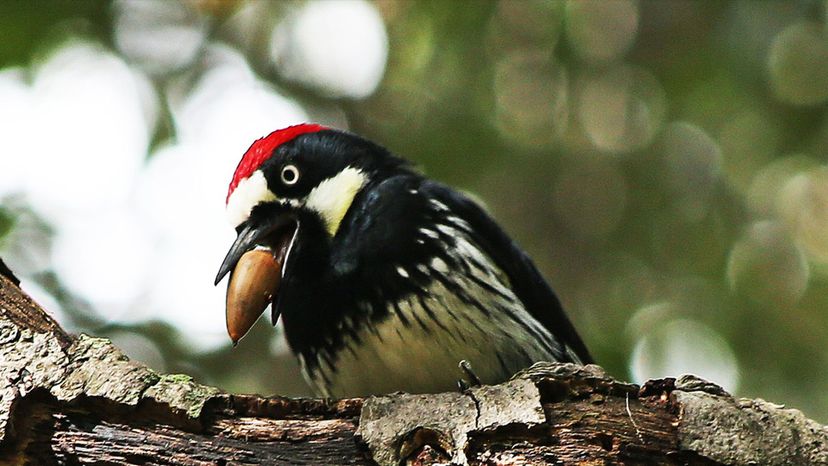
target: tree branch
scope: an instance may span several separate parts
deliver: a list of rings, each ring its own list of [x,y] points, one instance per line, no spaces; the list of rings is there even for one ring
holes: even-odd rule
[[[126,357],[106,339],[69,335],[9,279],[0,273],[0,464],[85,464],[89,463],[197,465],[228,464],[437,464],[607,464],[828,464],[828,430],[798,412],[758,400],[735,399],[715,385],[694,377],[650,381],[642,387],[613,380],[598,366],[580,367],[568,364],[539,364],[501,385],[476,387],[466,392],[425,395],[398,394],[349,400],[295,399],[230,394],[195,382],[188,376],[159,374]]]

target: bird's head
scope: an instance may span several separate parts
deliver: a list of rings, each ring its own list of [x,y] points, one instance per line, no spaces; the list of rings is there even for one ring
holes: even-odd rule
[[[234,344],[248,331],[270,303],[275,301],[282,279],[289,274],[294,258],[290,256],[298,238],[312,233],[313,241],[324,243],[335,237],[356,196],[369,185],[407,168],[405,162],[379,146],[355,135],[313,124],[301,124],[278,130],[254,142],[243,156],[232,178],[226,199],[228,215],[238,234],[221,266],[215,284],[230,273],[226,304],[227,330]]]

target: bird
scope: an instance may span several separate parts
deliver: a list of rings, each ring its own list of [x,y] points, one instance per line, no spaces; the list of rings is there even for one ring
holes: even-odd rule
[[[277,130],[255,141],[240,159],[228,189],[225,209],[238,234],[217,273],[216,286],[229,273],[226,307],[227,330],[235,345],[269,306],[274,326],[281,317],[285,338],[308,382],[318,396],[342,398],[394,392],[433,393],[456,390],[461,360],[481,383],[496,384],[538,361],[592,363],[592,357],[563,309],[559,299],[527,254],[513,241],[478,202],[447,185],[427,177],[411,163],[378,144],[353,133],[312,123],[303,123]]]

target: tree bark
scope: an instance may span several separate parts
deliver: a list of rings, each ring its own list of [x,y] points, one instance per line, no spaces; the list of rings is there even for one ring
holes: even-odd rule
[[[599,366],[540,363],[500,385],[475,387],[465,392],[424,395],[393,394],[363,399],[295,399],[232,394],[194,382],[189,376],[159,374],[129,359],[106,339],[69,335],[20,289],[4,268],[0,266],[0,464],[155,464],[159,465],[304,464],[333,465],[463,464],[484,465],[541,464],[828,464],[828,429],[804,417],[800,412],[758,400],[734,399],[718,386],[695,377],[649,381],[641,387],[609,378]]]

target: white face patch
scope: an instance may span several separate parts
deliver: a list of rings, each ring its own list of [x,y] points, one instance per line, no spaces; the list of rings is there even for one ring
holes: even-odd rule
[[[266,179],[261,171],[257,170],[250,176],[240,181],[238,185],[229,198],[227,204],[227,211],[228,219],[234,227],[245,221],[249,216],[252,208],[258,204],[264,202],[276,200],[276,196],[268,189]]]
[[[345,214],[352,204],[354,198],[368,179],[361,170],[349,166],[334,176],[323,181],[310,192],[306,199],[305,206],[319,213],[323,220],[330,236],[335,235]]]

